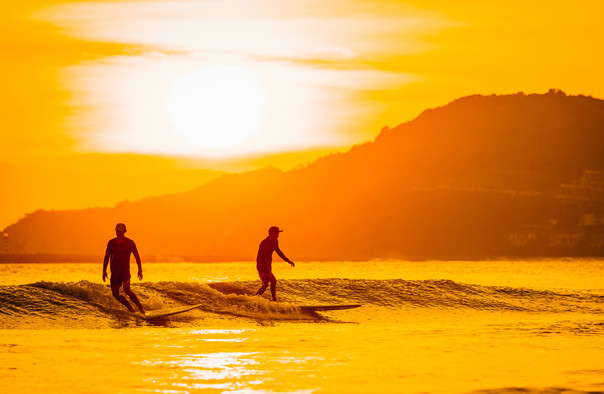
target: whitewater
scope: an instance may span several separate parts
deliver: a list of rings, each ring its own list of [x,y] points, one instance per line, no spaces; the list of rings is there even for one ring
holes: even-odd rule
[[[101,264],[0,264],[0,392],[145,393],[490,393],[595,393],[604,392],[604,285],[601,281],[604,261],[581,259],[550,260],[302,262],[292,269],[286,263],[274,262],[274,272],[278,279],[278,303],[253,295],[260,284],[252,262],[199,264],[191,263],[144,263],[144,281],[133,280],[132,288],[148,311],[201,303],[198,309],[155,321],[144,321],[128,313],[111,295],[110,287],[101,281]],[[306,314],[299,305],[363,304],[357,309]]]

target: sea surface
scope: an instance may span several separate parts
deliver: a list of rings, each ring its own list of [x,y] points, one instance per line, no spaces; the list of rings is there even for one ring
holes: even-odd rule
[[[253,262],[203,264],[187,263],[144,263],[144,281],[133,280],[133,289],[148,311],[201,303],[201,308],[155,321],[146,321],[127,312],[124,307],[112,298],[110,288],[101,280],[102,264],[0,264],[0,393],[502,393],[604,393],[604,260],[563,259],[528,261],[429,261],[303,262],[293,267],[275,260],[273,270],[278,280],[278,303],[254,295],[259,283]],[[305,314],[300,305],[363,304],[355,309]]]

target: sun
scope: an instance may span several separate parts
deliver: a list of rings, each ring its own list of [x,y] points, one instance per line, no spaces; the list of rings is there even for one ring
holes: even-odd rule
[[[167,96],[166,111],[173,130],[188,144],[199,149],[216,149],[233,147],[243,142],[258,131],[264,117],[267,95],[258,75],[251,70],[243,67],[227,65],[215,65],[204,67],[180,76],[174,81]]]

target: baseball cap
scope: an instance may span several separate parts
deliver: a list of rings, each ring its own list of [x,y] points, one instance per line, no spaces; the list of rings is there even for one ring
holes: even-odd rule
[[[117,223],[115,227],[116,232],[117,231],[121,231],[125,232],[127,231],[126,226],[124,223]]]
[[[273,226],[269,228],[269,233],[274,233],[274,232],[278,233],[283,231],[284,230],[280,230],[279,227]]]

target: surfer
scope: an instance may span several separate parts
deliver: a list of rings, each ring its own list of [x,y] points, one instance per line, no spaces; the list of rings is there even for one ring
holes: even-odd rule
[[[257,258],[257,268],[262,284],[261,288],[257,291],[256,295],[262,295],[270,282],[270,288],[273,301],[276,301],[276,285],[277,281],[275,277],[272,273],[272,255],[274,251],[285,261],[289,263],[293,267],[295,266],[294,262],[288,259],[279,248],[278,241],[279,233],[283,231],[274,226],[269,229],[269,235],[260,243]]]
[[[146,314],[138,298],[132,291],[130,287],[130,255],[133,254],[136,260],[138,267],[138,278],[142,281],[143,275],[141,260],[134,241],[124,236],[127,230],[125,224],[119,223],[115,226],[116,238],[111,239],[108,243],[103,264],[103,273],[102,278],[104,282],[107,277],[107,267],[109,260],[111,273],[110,281],[113,297],[125,306],[130,312],[134,312],[134,310],[126,298],[118,292],[123,284],[124,292],[134,303],[142,314]]]

